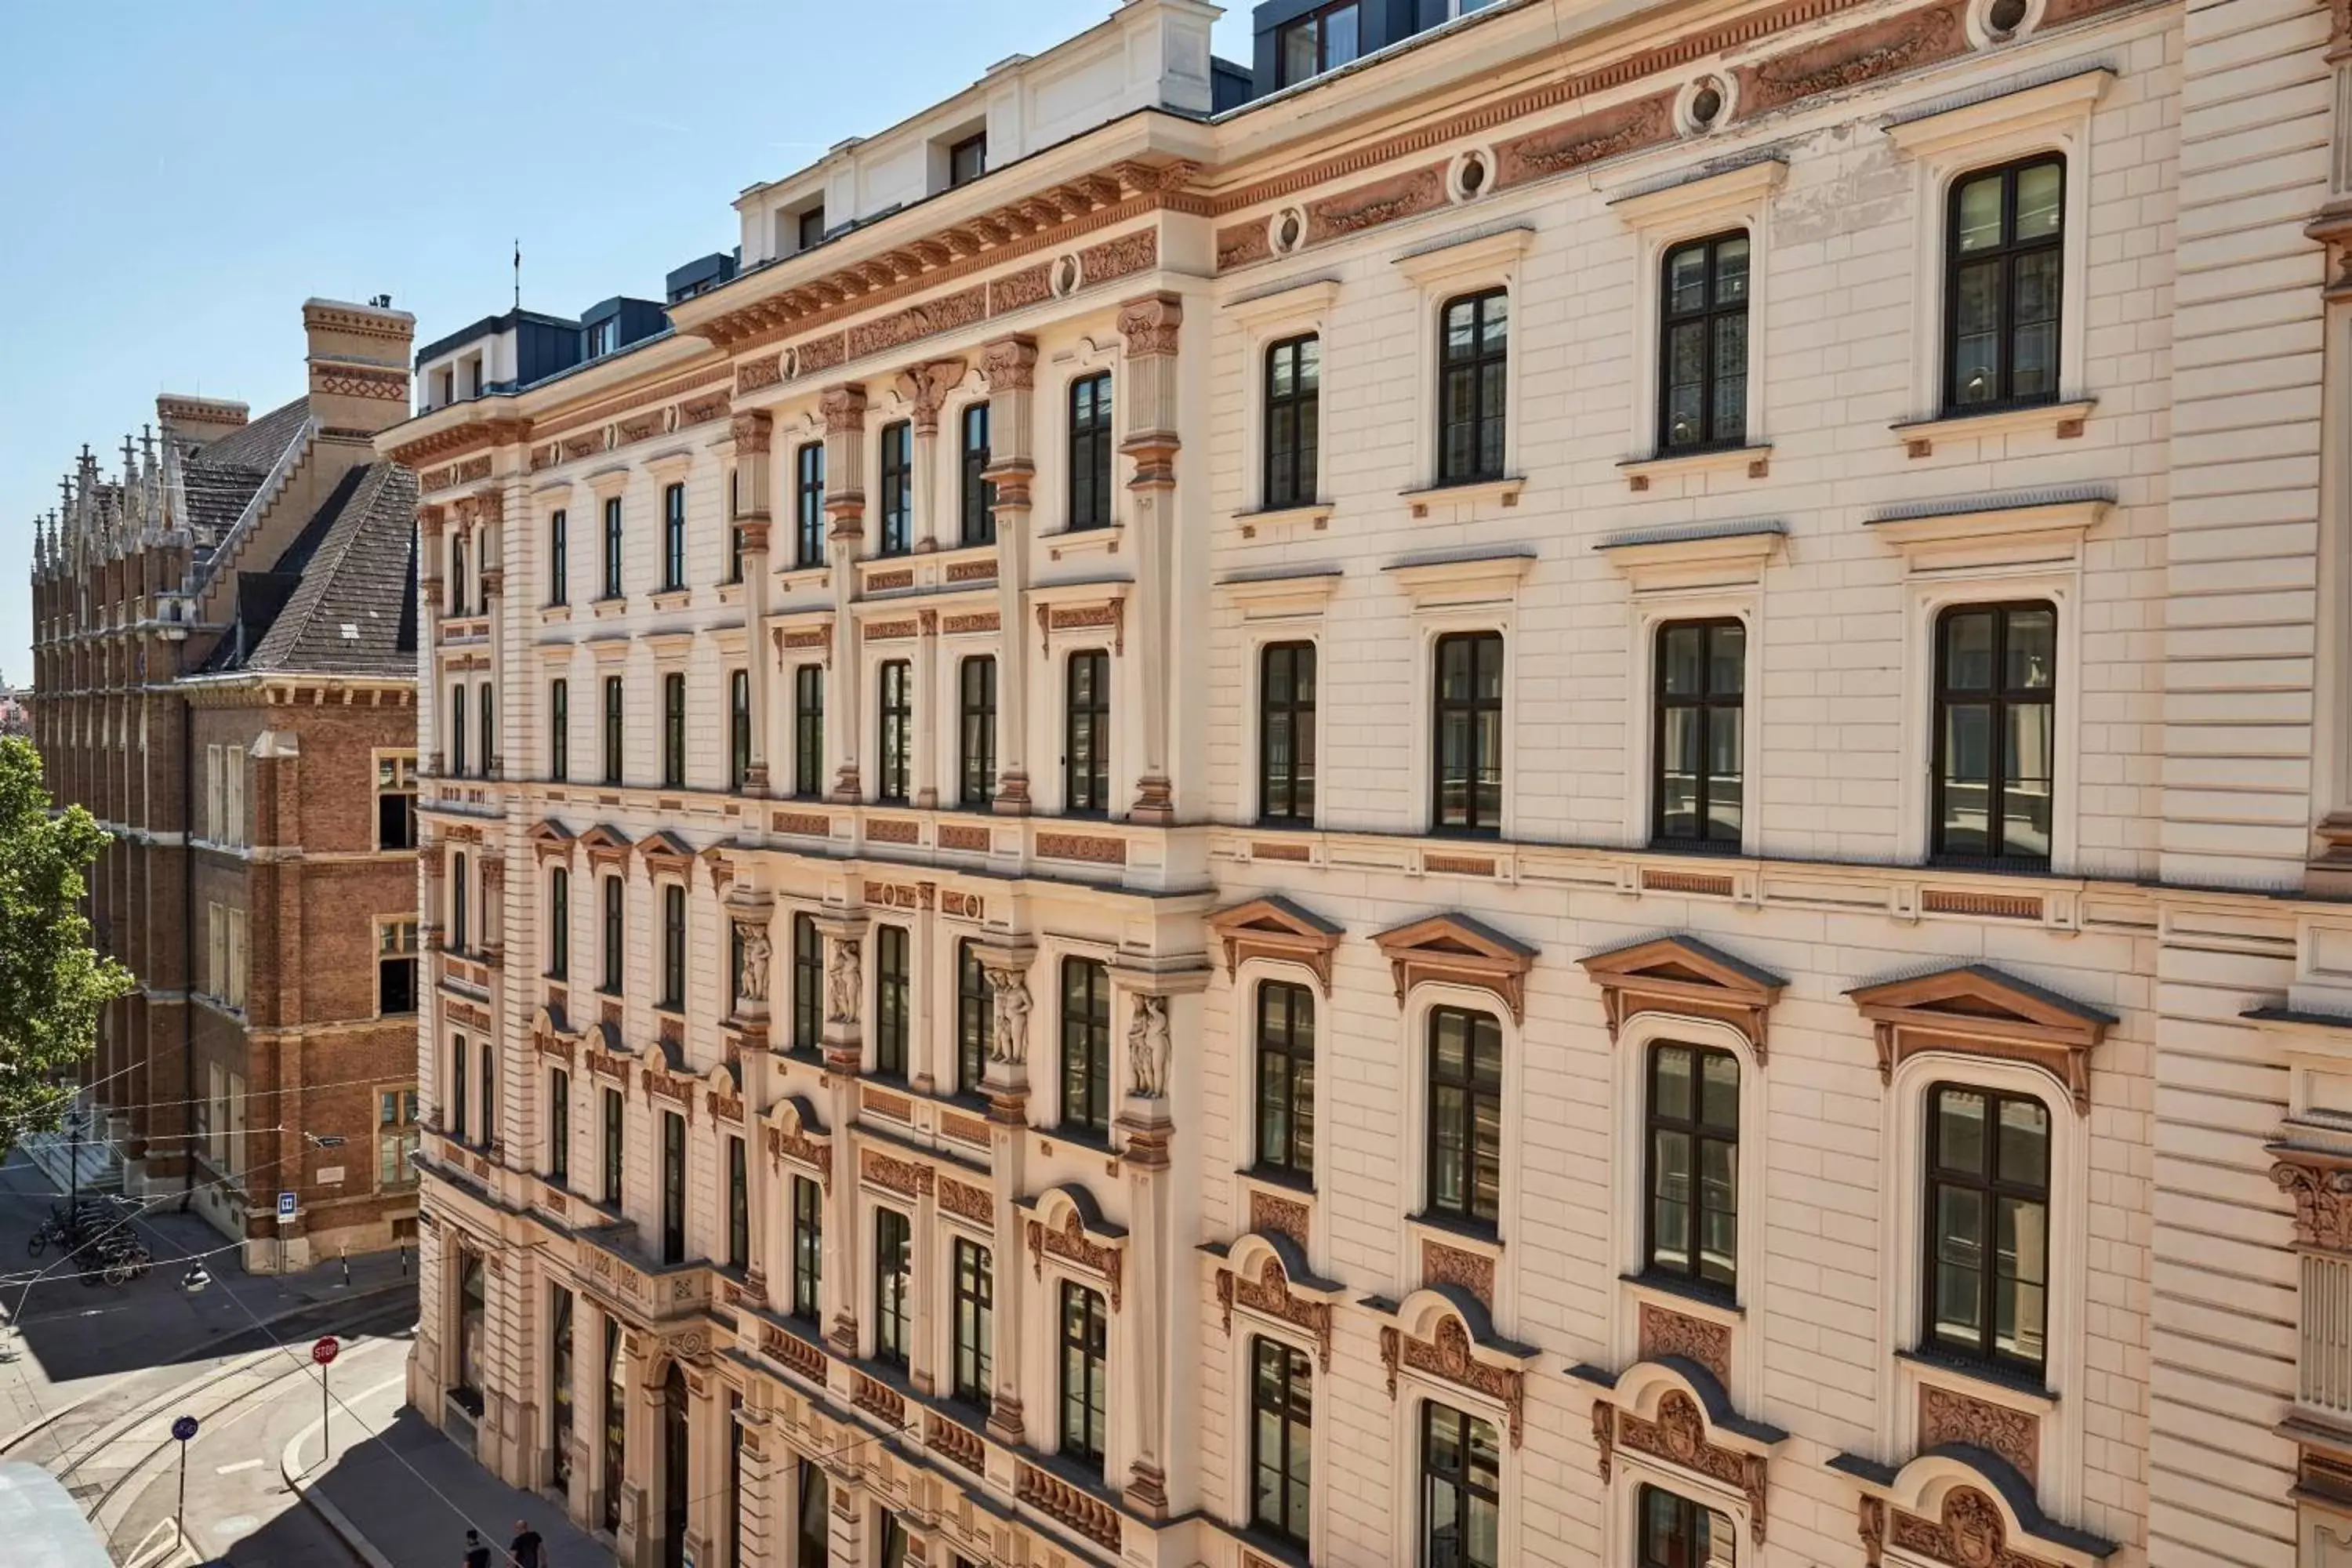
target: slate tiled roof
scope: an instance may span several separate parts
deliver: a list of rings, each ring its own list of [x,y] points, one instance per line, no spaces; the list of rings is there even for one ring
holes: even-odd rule
[[[284,451],[299,437],[310,416],[306,398],[299,398],[197,449],[182,463],[183,488],[188,500],[188,523],[200,543],[214,543],[235,522]]]
[[[246,658],[223,668],[271,672],[407,676],[415,673],[417,613],[414,515],[417,491],[413,472],[381,461],[353,470],[270,569],[273,574],[299,574],[299,582]]]

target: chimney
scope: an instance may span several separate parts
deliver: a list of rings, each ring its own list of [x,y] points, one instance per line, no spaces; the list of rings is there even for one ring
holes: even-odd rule
[[[247,425],[249,410],[245,403],[183,395],[159,395],[156,403],[157,421],[164,432],[165,438],[182,447],[205,446]]]
[[[406,419],[409,404],[409,363],[415,318],[409,313],[384,308],[312,298],[302,307],[308,350],[310,411],[326,430],[372,436]]]

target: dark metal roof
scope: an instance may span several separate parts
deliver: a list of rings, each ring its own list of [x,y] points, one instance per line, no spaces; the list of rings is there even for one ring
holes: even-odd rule
[[[396,677],[415,675],[417,618],[414,514],[417,491],[414,474],[392,463],[374,463],[352,468],[268,574],[247,574],[259,580],[253,604],[257,616],[274,607],[266,621],[226,637],[210,668],[219,670]],[[282,607],[271,605],[283,590]]]

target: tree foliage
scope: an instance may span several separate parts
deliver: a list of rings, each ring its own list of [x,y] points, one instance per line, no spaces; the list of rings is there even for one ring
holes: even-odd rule
[[[95,952],[89,922],[79,907],[86,889],[85,871],[110,840],[89,813],[78,805],[55,812],[42,780],[38,752],[27,739],[0,737],[0,1151],[27,1131],[54,1129],[72,1095],[54,1082],[57,1074],[93,1050],[101,1005],[136,984],[125,966]]]

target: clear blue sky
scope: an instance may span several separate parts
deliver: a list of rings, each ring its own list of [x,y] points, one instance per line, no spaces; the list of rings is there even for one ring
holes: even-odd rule
[[[525,304],[567,313],[617,292],[658,298],[667,269],[738,239],[730,200],[743,186],[800,168],[846,135],[871,133],[969,84],[1005,55],[1038,52],[1110,15],[1118,0],[919,0],[619,5],[604,1],[309,5],[226,0],[199,6],[0,4],[0,681],[28,681],[30,520],[58,501],[57,481],[86,441],[112,465],[163,390],[241,399],[257,415],[302,391],[301,300],[390,293],[427,341],[509,302],[512,242],[521,239]],[[1215,33],[1219,55],[1247,58],[1247,4],[1235,0]]]

